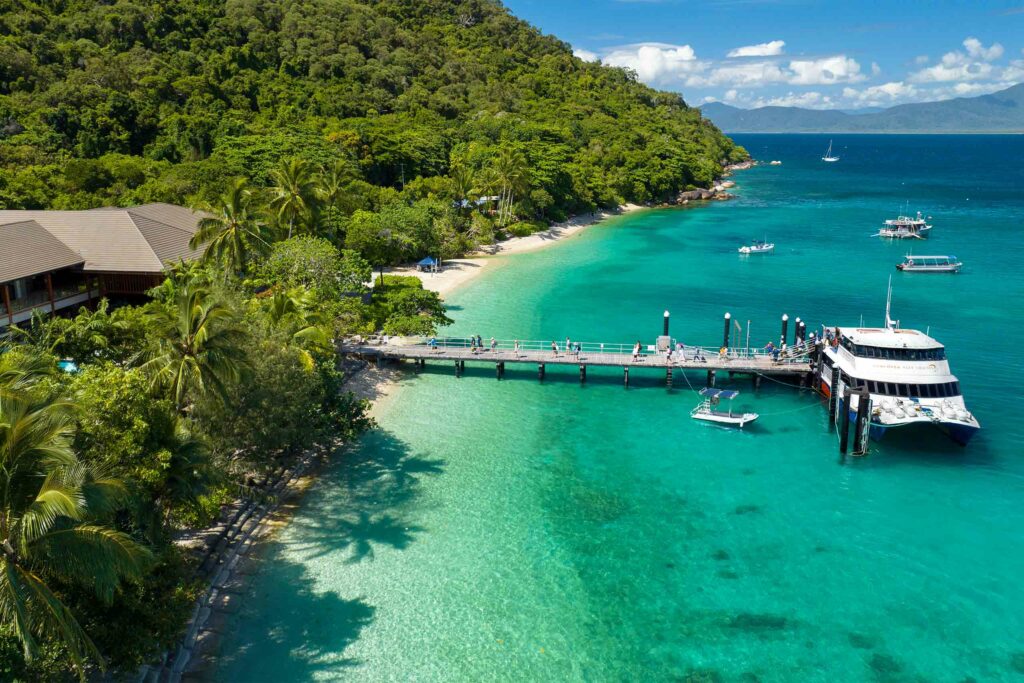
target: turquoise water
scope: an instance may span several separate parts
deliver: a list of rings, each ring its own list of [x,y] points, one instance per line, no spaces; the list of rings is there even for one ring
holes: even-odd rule
[[[627,390],[617,372],[592,371],[584,387],[571,369],[555,370],[540,384],[534,368],[511,369],[497,382],[491,367],[469,368],[460,379],[447,364],[405,373],[401,392],[383,409],[379,427],[331,468],[306,499],[293,524],[271,546],[246,607],[230,627],[219,680],[623,681],[651,680],[766,681],[908,681],[1019,680],[1024,674],[1023,429],[1017,415],[1024,357],[1018,340],[1024,279],[1020,266],[1024,207],[1023,137],[837,136],[840,164],[818,162],[828,140],[818,136],[736,136],[758,158],[784,161],[737,174],[739,200],[710,206],[650,211],[619,217],[548,249],[512,258],[451,296],[455,333],[510,338],[654,341],[664,308],[672,312],[672,334],[689,343],[718,343],[725,310],[750,329],[754,345],[778,337],[782,312],[818,324],[882,323],[887,279],[893,273],[894,316],[941,339],[983,430],[965,450],[934,434],[892,433],[864,459],[842,461],[818,398],[768,381],[756,393],[748,380],[718,383],[742,390],[738,405],[763,414],[751,428],[735,432],[688,419],[696,399],[682,380],[669,392],[658,374],[636,372]],[[916,250],[958,255],[967,266],[960,276],[910,275],[893,271],[908,246],[867,237],[906,203],[934,217],[933,237]],[[763,235],[778,244],[774,255],[741,259],[735,248]]]

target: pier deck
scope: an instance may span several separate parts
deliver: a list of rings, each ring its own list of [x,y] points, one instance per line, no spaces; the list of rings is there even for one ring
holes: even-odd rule
[[[634,360],[632,345],[583,343],[579,354],[566,352],[564,344],[560,344],[556,355],[550,347],[550,342],[520,341],[517,352],[514,341],[498,340],[492,350],[489,340],[484,341],[485,348],[473,350],[468,339],[456,338],[437,338],[435,347],[426,339],[406,339],[397,340],[342,344],[341,351],[373,358],[418,361],[478,362],[502,365],[511,364],[560,365],[578,367],[654,368],[665,370],[725,371],[742,374],[801,377],[813,371],[808,355],[813,347],[798,345],[776,360],[770,353],[748,349],[730,349],[723,355],[719,349],[686,346],[682,354],[674,350],[671,361],[666,353],[645,345],[640,356]]]

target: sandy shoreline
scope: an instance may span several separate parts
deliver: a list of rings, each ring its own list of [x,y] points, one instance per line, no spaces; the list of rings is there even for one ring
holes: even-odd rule
[[[486,267],[499,261],[496,257],[533,251],[546,247],[573,236],[594,225],[612,216],[625,214],[643,208],[634,204],[626,204],[613,211],[601,211],[574,217],[568,221],[551,226],[548,230],[523,237],[516,237],[484,248],[464,258],[445,260],[443,271],[437,273],[421,272],[412,266],[408,266],[385,269],[386,274],[418,277],[423,283],[424,288],[446,295],[481,274]]]

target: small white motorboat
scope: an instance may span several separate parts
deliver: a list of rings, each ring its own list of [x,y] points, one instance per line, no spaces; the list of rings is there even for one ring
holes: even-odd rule
[[[731,390],[726,390],[707,387],[698,392],[706,398],[691,411],[691,418],[728,425],[742,427],[747,423],[754,421],[759,417],[757,413],[739,413],[735,414],[732,412],[731,401],[739,395],[739,391]],[[716,410],[722,399],[730,401],[728,411]]]
[[[913,255],[906,255],[904,262],[896,265],[897,269],[904,272],[956,273],[959,273],[963,264],[955,256],[949,255],[935,255],[931,256]]]
[[[775,247],[775,243],[769,243],[765,241],[756,241],[748,246],[743,246],[738,249],[739,254],[744,254],[767,253],[773,251]]]

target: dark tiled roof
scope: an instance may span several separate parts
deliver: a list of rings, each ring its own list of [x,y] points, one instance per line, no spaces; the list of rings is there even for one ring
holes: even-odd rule
[[[199,257],[201,252],[189,249],[188,243],[197,228],[201,215],[186,208],[168,204],[149,204],[130,208],[106,208],[78,211],[46,211],[0,210],[0,232],[3,236],[4,250],[16,252],[11,259],[21,264],[19,272],[29,269],[31,274],[52,270],[49,253],[55,243],[63,248],[62,253],[72,252],[87,271],[160,273],[167,265],[180,259],[191,260]],[[37,248],[32,241],[23,241],[19,233],[7,235],[8,225],[32,222],[52,237],[46,249]],[[0,271],[0,281],[13,280]]]
[[[0,251],[0,282],[6,282],[29,276],[62,268],[84,264],[84,259],[62,243],[35,221],[28,220],[0,225],[0,242],[5,246]]]

